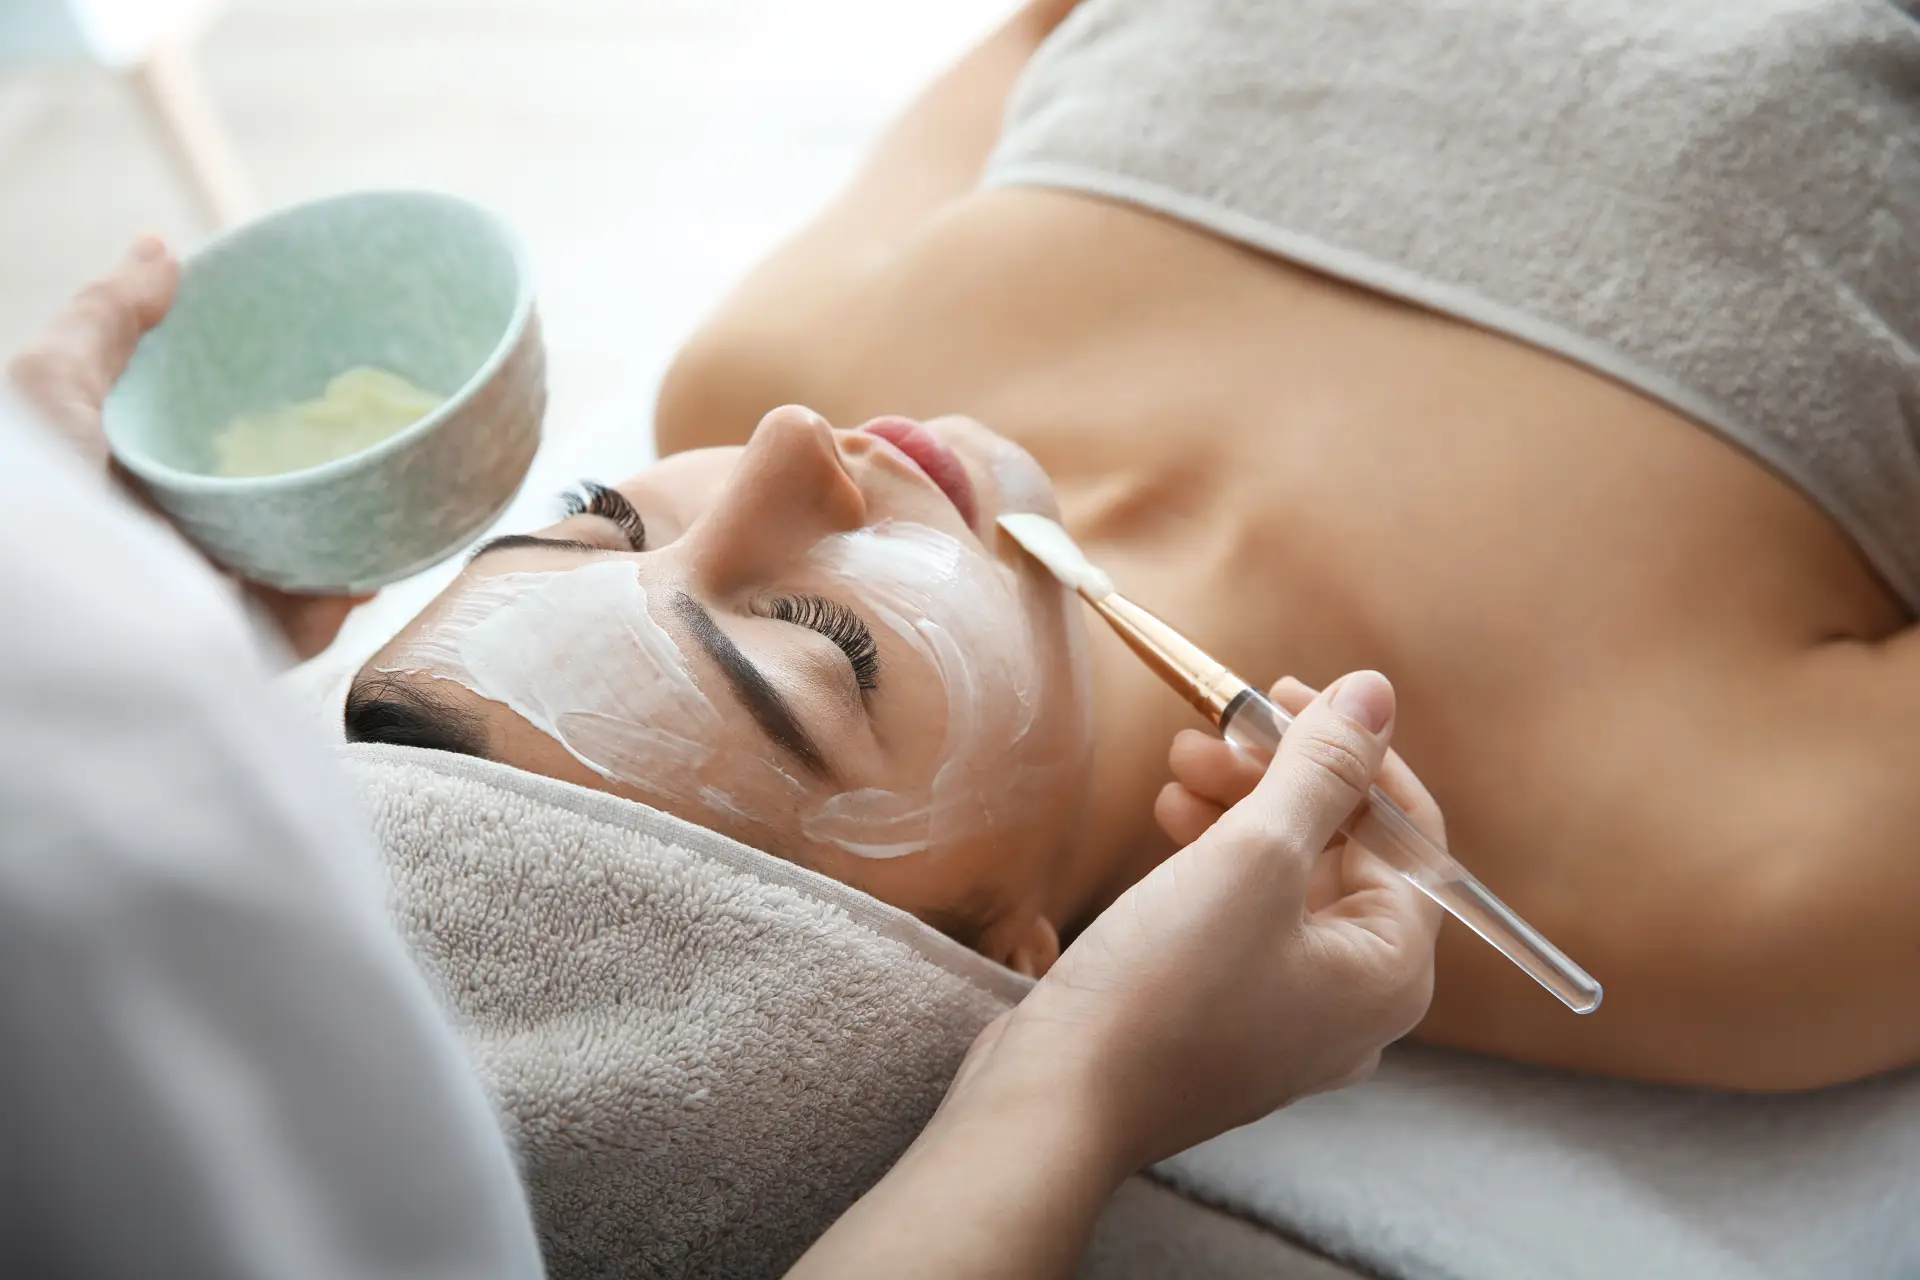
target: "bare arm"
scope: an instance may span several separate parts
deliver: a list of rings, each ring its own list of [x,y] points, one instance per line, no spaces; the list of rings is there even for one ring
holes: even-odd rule
[[[791,350],[793,333],[829,330],[839,303],[866,269],[883,261],[930,219],[974,188],[999,134],[1008,93],[1034,52],[1079,0],[1033,0],[932,84],[884,134],[848,188],[808,226],[746,277],[681,351],[662,384],[656,414],[656,439],[661,452],[743,441],[766,408],[795,397],[792,388],[805,384],[798,362],[782,367],[777,353]]]
[[[1440,988],[1420,1038],[1471,1050],[1605,1075],[1764,1093],[1822,1087],[1920,1063],[1920,631],[1877,642],[1835,641],[1710,674],[1688,666],[1684,680],[1724,682],[1711,698],[1671,686],[1672,674],[1650,669],[1620,738],[1605,744],[1596,757],[1622,763],[1606,788],[1621,801],[1589,850],[1527,886],[1530,917],[1608,984],[1607,1004],[1590,1019],[1571,1019],[1467,934],[1443,940]],[[1700,715],[1675,716],[1674,705],[1711,708]]]
[[[1015,1088],[999,1090],[990,1075],[970,1070],[983,1055],[976,1049],[953,1093],[922,1135],[881,1182],[839,1220],[790,1274],[790,1280],[855,1280],[913,1275],[952,1280],[1072,1276],[1106,1201],[1129,1173],[1099,1120],[1083,1106],[1085,1095],[1050,1098]]]
[[[1773,832],[1737,824],[1749,843],[1752,925],[1773,948],[1747,1005],[1757,1022],[1778,1008],[1794,1011],[1755,1043],[1783,1075],[1761,1086],[1805,1087],[1852,1079],[1920,1062],[1920,627],[1878,643],[1831,642],[1802,658],[1802,679],[1778,695],[1786,705],[1775,751],[1788,757],[1784,767],[1752,791]]]
[[[1700,789],[1688,807],[1695,848],[1665,850],[1697,860],[1688,895],[1651,908],[1647,926],[1673,938],[1646,959],[1666,971],[1646,970],[1643,988],[1664,1009],[1667,1045],[1698,1045],[1705,1059],[1697,1078],[1709,1084],[1763,1090],[1804,1089],[1852,1080],[1920,1062],[1920,631],[1911,629],[1881,643],[1834,641],[1789,658],[1776,681],[1755,681],[1739,721],[1696,727]]]

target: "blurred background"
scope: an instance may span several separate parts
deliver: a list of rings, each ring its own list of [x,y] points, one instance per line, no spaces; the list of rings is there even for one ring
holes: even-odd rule
[[[518,501],[495,528],[528,528],[552,518],[555,491],[584,475],[618,481],[649,460],[652,392],[676,345],[732,281],[836,191],[875,134],[928,80],[1016,6],[1009,0],[0,0],[0,354],[18,350],[75,289],[114,262],[138,233],[157,232],[185,254],[226,221],[346,189],[418,185],[457,192],[500,211],[531,247],[549,356],[550,401],[541,456]],[[452,562],[389,590],[354,616],[316,679],[335,679],[415,611],[456,569]]]
[[[552,367],[549,437],[560,441],[646,380],[724,285],[833,192],[878,127],[926,80],[1013,7],[1010,0],[218,0],[0,0],[0,351],[18,350],[72,290],[111,263],[138,232],[155,231],[184,251],[213,231],[213,206],[228,200],[230,217],[353,188],[399,185],[444,188],[494,207],[519,229],[534,253]],[[194,170],[210,171],[213,197],[201,194]]]

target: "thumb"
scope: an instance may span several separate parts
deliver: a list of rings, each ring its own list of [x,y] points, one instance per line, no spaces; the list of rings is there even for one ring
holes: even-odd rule
[[[55,319],[41,338],[14,362],[10,371],[17,386],[45,410],[68,424],[95,421],[108,391],[122,374],[140,338],[166,315],[179,284],[179,265],[160,240],[151,236],[140,239],[113,273],[82,290]]]
[[[1387,754],[1395,708],[1395,695],[1391,684],[1377,671],[1357,671],[1337,680],[1306,707],[1285,734],[1273,761],[1252,793],[1228,812],[1219,825],[1223,838],[1254,842],[1270,850],[1278,842],[1291,873],[1304,877],[1320,853],[1369,792]]]
[[[178,287],[180,267],[163,242],[150,234],[136,241],[115,273],[78,297],[65,318],[80,331],[74,334],[76,348],[90,351],[108,388],[122,375],[140,339],[166,316]]]

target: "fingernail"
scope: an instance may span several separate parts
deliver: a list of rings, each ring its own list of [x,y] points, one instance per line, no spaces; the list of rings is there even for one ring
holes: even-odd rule
[[[149,234],[137,239],[130,252],[130,258],[137,263],[153,262],[165,255],[166,245],[159,237]]]
[[[1364,670],[1351,673],[1337,682],[1331,696],[1330,705],[1333,711],[1357,723],[1370,734],[1379,734],[1392,718],[1395,702],[1394,693],[1388,680],[1378,672]]]

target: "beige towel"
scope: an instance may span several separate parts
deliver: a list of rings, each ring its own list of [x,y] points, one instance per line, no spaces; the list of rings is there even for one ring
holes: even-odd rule
[[[348,746],[341,751],[390,858],[394,904],[403,930],[456,1012],[519,1152],[551,1273],[558,1278],[593,1275],[776,1275],[888,1167],[930,1115],[975,1033],[1025,992],[1027,981],[939,935],[916,920],[839,884],[638,804],[481,760],[396,747]]]
[[[1025,72],[985,179],[988,184],[1068,188],[1146,207],[1264,251],[1554,351],[1633,387],[1720,432],[1795,483],[1843,529],[1913,611],[1920,612],[1920,118],[1920,0],[1082,0]]]

